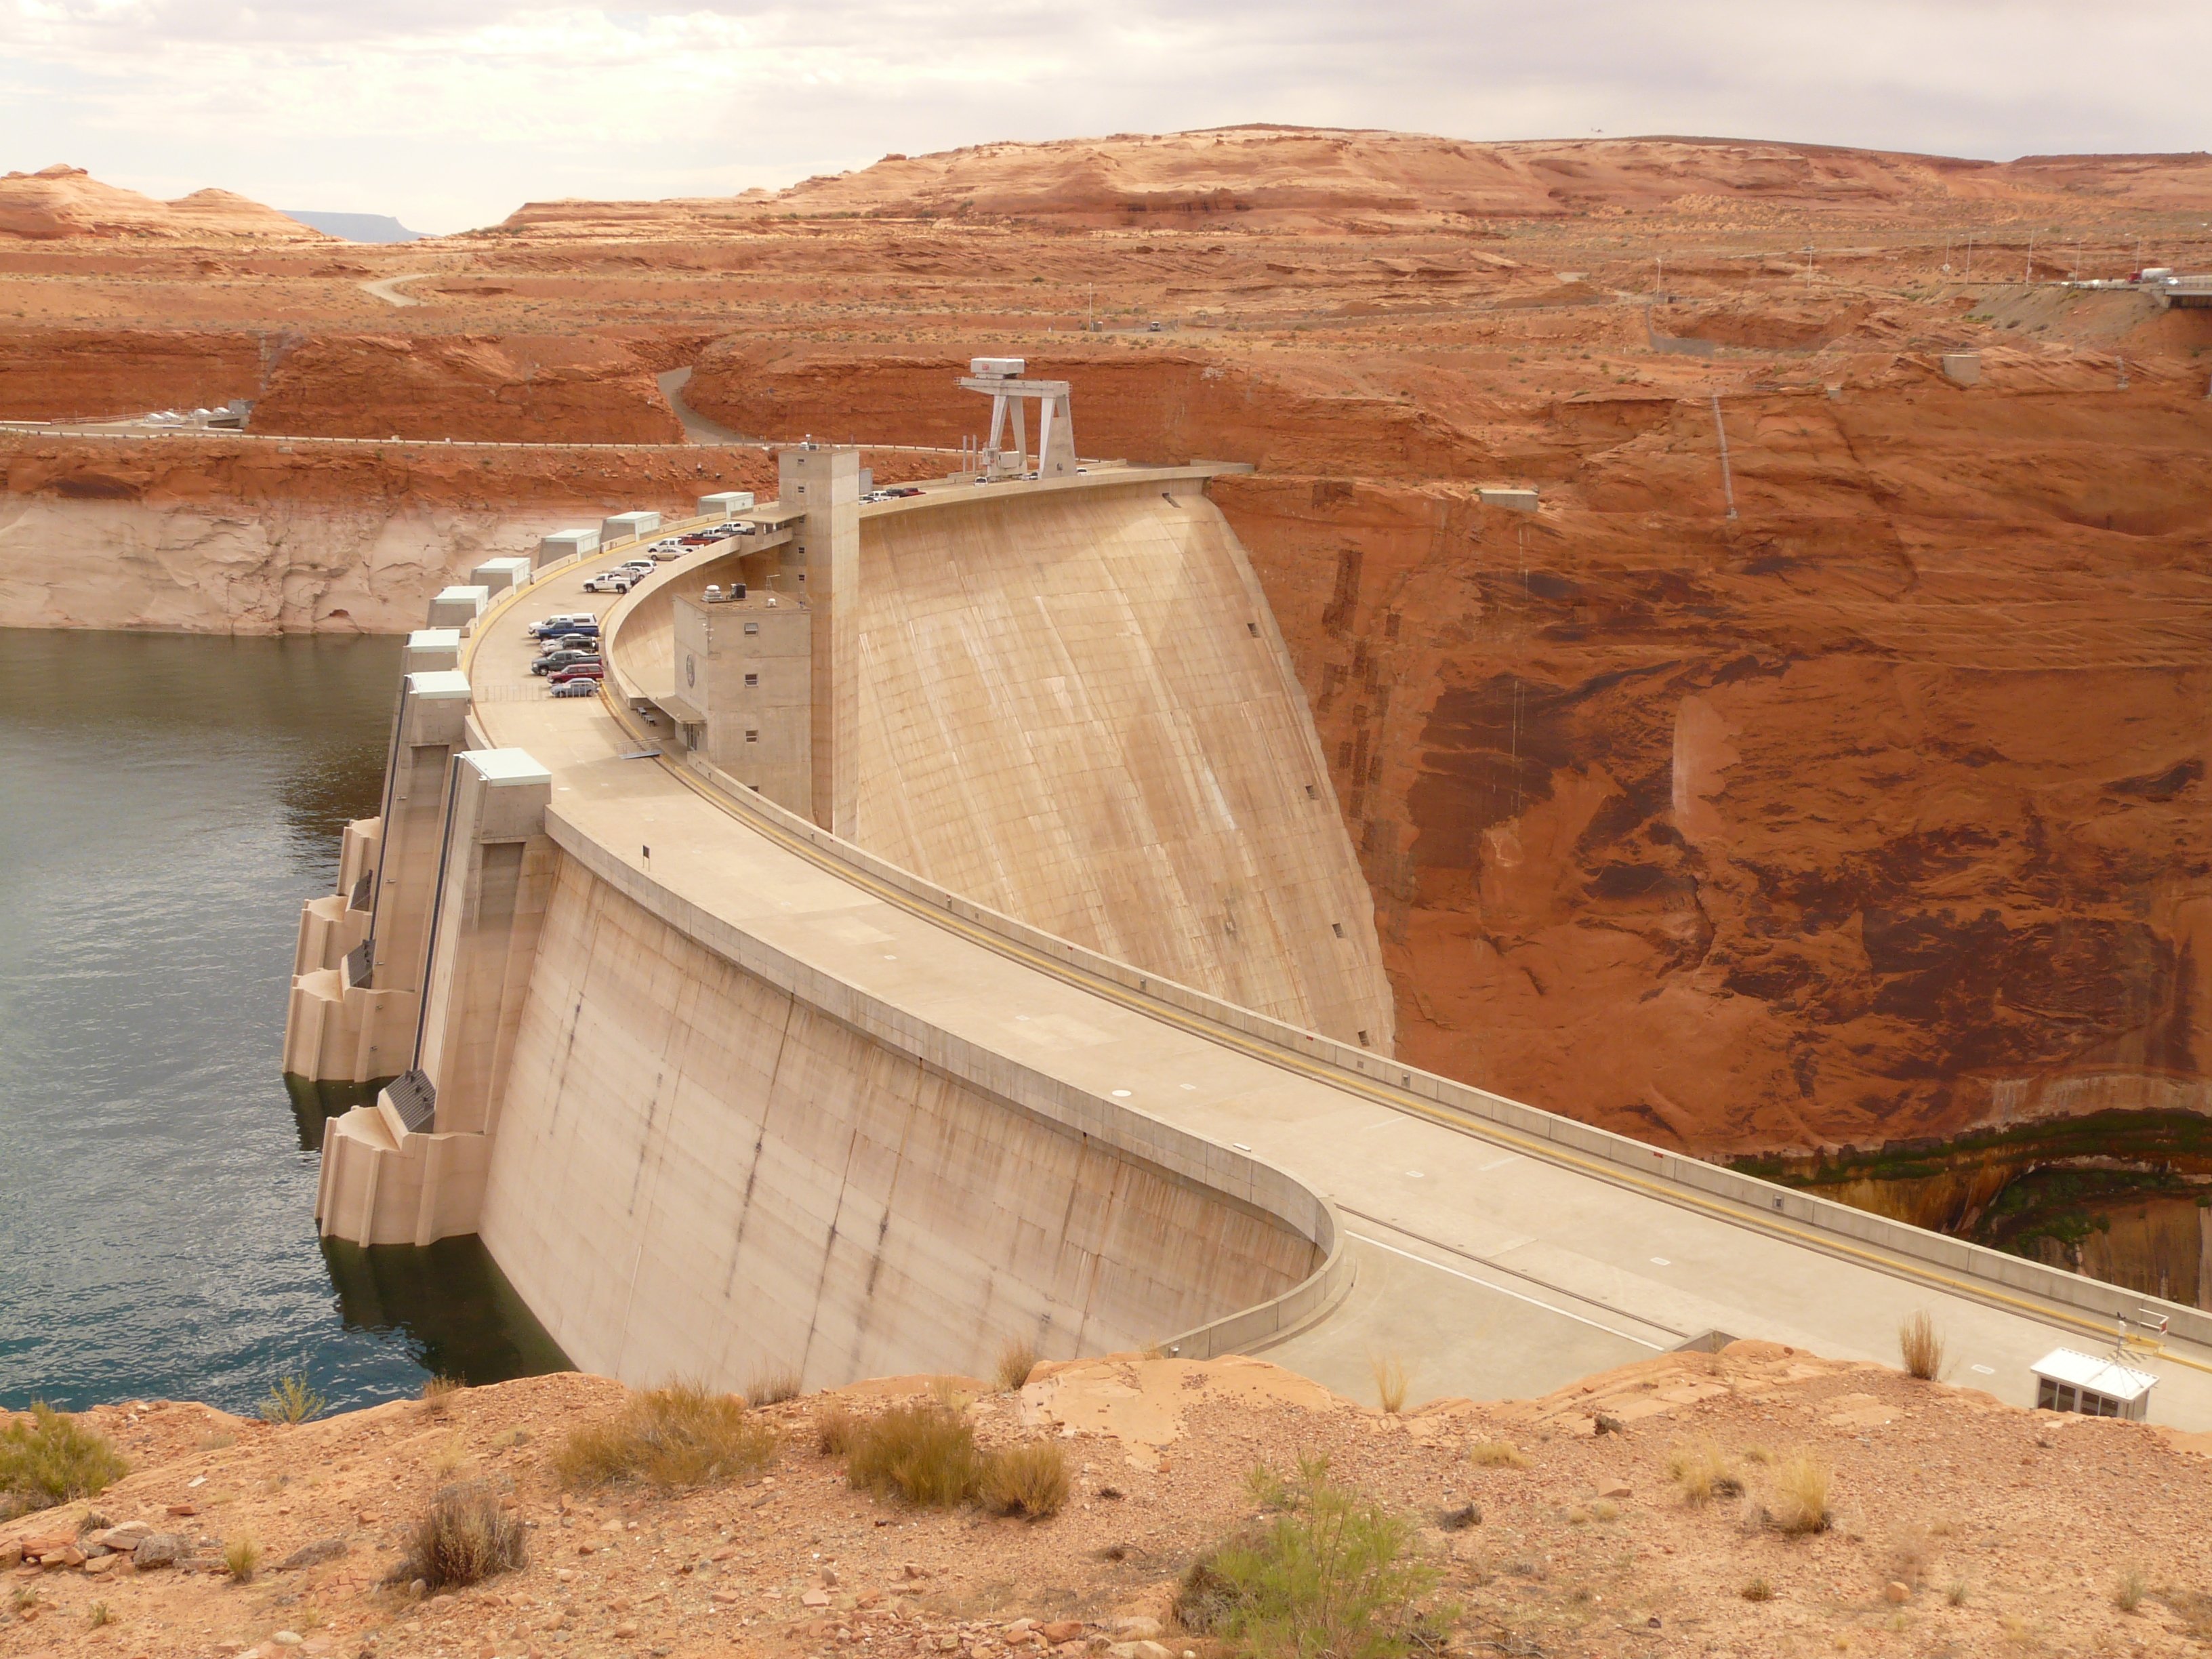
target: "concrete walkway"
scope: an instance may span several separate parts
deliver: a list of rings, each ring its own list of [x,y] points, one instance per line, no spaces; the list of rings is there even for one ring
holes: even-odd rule
[[[1871,1250],[1809,1242],[1804,1230],[1561,1155],[1512,1132],[1442,1123],[1395,1108],[1141,998],[1084,984],[994,947],[973,925],[924,914],[787,847],[671,760],[638,757],[642,744],[603,699],[555,701],[528,672],[527,622],[553,611],[604,608],[580,590],[589,567],[550,574],[485,622],[465,659],[489,743],[526,749],[554,774],[552,810],[687,903],[933,1026],[1275,1165],[1339,1205],[1359,1263],[1355,1289],[1332,1313],[1270,1351],[1270,1356],[1357,1398],[1373,1400],[1372,1361],[1395,1357],[1411,1373],[1414,1396],[1522,1397],[1716,1331],[1895,1364],[1899,1320],[1924,1308],[1951,1342],[1953,1381],[2021,1405],[2033,1401],[2029,1364],[2053,1346],[2103,1347],[2086,1316],[2026,1297],[1958,1294],[1940,1274]],[[2166,1355],[2140,1363],[2160,1376],[2152,1420],[2212,1429],[2212,1353],[2170,1340]]]

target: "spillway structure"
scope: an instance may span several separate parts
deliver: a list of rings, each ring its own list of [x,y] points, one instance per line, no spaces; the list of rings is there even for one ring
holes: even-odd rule
[[[1661,1349],[1753,1336],[1888,1359],[1904,1314],[1931,1310],[1997,1392],[2032,1392],[2033,1357],[2144,1313],[2147,1298],[1640,1145],[1401,1064],[1373,908],[1290,657],[1242,546],[1208,491],[1225,466],[1076,464],[1069,388],[986,359],[964,385],[1046,408],[1038,459],[986,450],[971,471],[889,492],[866,491],[857,451],[799,444],[781,452],[775,501],[707,498],[684,523],[614,515],[441,592],[406,646],[379,813],[345,830],[337,888],[302,909],[283,1062],[296,1077],[376,1086],[325,1129],[317,1213],[325,1236],[372,1248],[473,1235],[575,1364],[637,1383],[687,1376],[734,1389],[771,1370],[828,1387],[874,1373],[983,1373],[1010,1340],[1054,1358],[1154,1345],[1188,1357],[1259,1351],[1355,1390],[1377,1352],[1410,1358],[1421,1393],[1522,1394]],[[2160,1391],[2153,1418],[2212,1425],[2212,1316],[2160,1303]],[[605,673],[593,696],[555,696],[532,669],[534,623],[592,612]],[[584,591],[600,564],[677,532],[692,538],[611,603]]]

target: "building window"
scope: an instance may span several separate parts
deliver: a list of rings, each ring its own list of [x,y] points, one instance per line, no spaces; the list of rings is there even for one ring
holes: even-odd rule
[[[750,743],[757,743],[759,737],[758,730],[748,729],[745,732],[745,742]]]
[[[744,678],[744,684],[748,687],[757,687],[759,683],[759,675],[756,672],[747,672]]]
[[[744,632],[747,635],[757,635],[759,631],[759,623],[748,620],[744,626]]]

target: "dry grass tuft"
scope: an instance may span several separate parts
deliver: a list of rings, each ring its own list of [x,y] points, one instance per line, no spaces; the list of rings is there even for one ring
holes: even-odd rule
[[[128,1473],[128,1465],[105,1437],[80,1425],[74,1418],[34,1401],[27,1421],[17,1419],[0,1428],[0,1520],[94,1494]]]
[[[1471,1462],[1480,1467],[1523,1468],[1530,1466],[1530,1459],[1517,1448],[1507,1442],[1493,1440],[1472,1443],[1467,1453]]]
[[[251,1583],[255,1576],[263,1553],[258,1543],[250,1534],[241,1534],[228,1540],[223,1547],[222,1559],[232,1582],[241,1584]]]
[[[1891,1568],[1893,1578],[1917,1589],[1925,1584],[1936,1550],[1930,1530],[1924,1527],[1911,1527],[1900,1533],[1893,1541]]]
[[[940,1376],[929,1379],[928,1390],[931,1400],[941,1409],[956,1414],[964,1413],[977,1397],[975,1391],[963,1386],[962,1380],[955,1377]]]
[[[933,1402],[896,1407],[860,1425],[854,1436],[848,1455],[848,1477],[854,1486],[921,1507],[948,1506],[967,1501],[978,1492],[983,1465],[970,1426],[960,1415]]]
[[[863,1422],[844,1401],[834,1400],[816,1407],[813,1421],[817,1449],[824,1455],[842,1456],[848,1453]]]
[[[1776,1468],[1773,1478],[1772,1500],[1767,1509],[1773,1525],[1784,1533],[1795,1535],[1814,1534],[1826,1530],[1833,1520],[1829,1504],[1832,1474],[1826,1465],[1809,1454],[1800,1452],[1784,1459]]]
[[[2111,1594],[2112,1603],[2122,1612],[2132,1614],[2137,1611],[2147,1593],[2147,1584],[2140,1571],[2131,1568],[2123,1571],[2114,1583]]]
[[[105,1599],[94,1601],[88,1609],[88,1627],[95,1630],[117,1623],[117,1617]]]
[[[803,1379],[796,1369],[787,1368],[758,1374],[748,1383],[744,1395],[746,1404],[756,1408],[783,1403],[799,1396],[803,1389]]]
[[[1014,1392],[1024,1386],[1040,1358],[1035,1343],[1026,1339],[1010,1339],[1000,1349],[995,1365],[995,1377],[1001,1392]]]
[[[1905,1368],[1915,1378],[1928,1381],[1939,1379],[1946,1358],[1946,1345],[1927,1311],[1916,1311],[1901,1322],[1899,1334],[1899,1347]]]
[[[1370,1357],[1370,1371],[1375,1383],[1380,1407],[1386,1414],[1395,1416],[1402,1413],[1409,1394],[1409,1377],[1402,1360],[1395,1355]]]
[[[1686,1501],[1695,1505],[1707,1503],[1717,1496],[1737,1496],[1743,1492],[1743,1484],[1728,1457],[1710,1440],[1691,1444],[1677,1443],[1668,1450],[1666,1472],[1681,1490]]]
[[[1040,1440],[989,1453],[984,1459],[979,1492],[986,1506],[1000,1514],[1041,1520],[1056,1514],[1065,1504],[1071,1486],[1066,1451],[1054,1442]]]
[[[749,1419],[744,1402],[732,1395],[711,1394],[699,1383],[680,1382],[634,1395],[617,1415],[574,1430],[553,1460],[562,1485],[574,1488],[627,1481],[647,1484],[665,1491],[739,1480],[766,1467],[775,1448],[774,1431]]]
[[[1755,1577],[1742,1586],[1739,1592],[1741,1598],[1749,1601],[1764,1602],[1774,1599],[1775,1592],[1771,1582],[1763,1577]]]
[[[520,1519],[501,1510],[496,1493],[479,1482],[445,1489],[410,1528],[405,1553],[386,1582],[406,1583],[419,1579],[432,1591],[468,1586],[526,1565],[526,1534]]]
[[[277,1378],[258,1406],[258,1414],[267,1421],[287,1425],[298,1425],[321,1415],[326,1406],[326,1397],[313,1388],[305,1375],[289,1375]]]
[[[465,1385],[458,1379],[441,1374],[427,1378],[420,1393],[426,1414],[441,1418],[449,1410],[456,1395],[462,1391]]]

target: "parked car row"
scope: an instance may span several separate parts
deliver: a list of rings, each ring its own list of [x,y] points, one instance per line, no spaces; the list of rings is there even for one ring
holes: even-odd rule
[[[922,492],[919,488],[911,486],[892,486],[877,489],[860,496],[863,504],[921,495]]]

